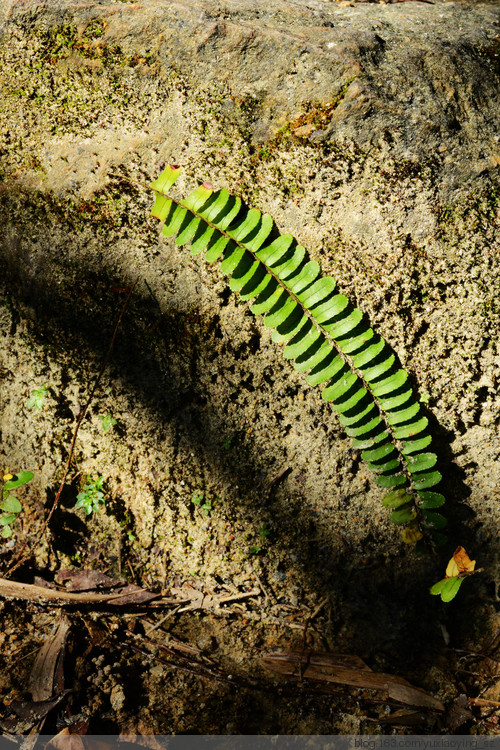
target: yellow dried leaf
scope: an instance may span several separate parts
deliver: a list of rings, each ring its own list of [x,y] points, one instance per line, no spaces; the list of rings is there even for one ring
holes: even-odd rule
[[[455,551],[446,568],[446,577],[449,578],[458,576],[461,574],[468,574],[474,572],[476,561],[471,561],[463,547],[459,546]]]
[[[402,530],[401,535],[403,542],[410,544],[414,544],[421,539],[423,535],[419,528],[417,523],[409,524]]]

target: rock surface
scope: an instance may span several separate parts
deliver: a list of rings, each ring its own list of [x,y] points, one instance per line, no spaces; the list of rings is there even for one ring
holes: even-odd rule
[[[181,192],[205,180],[238,193],[302,242],[394,348],[427,404],[450,505],[451,545],[468,547],[489,572],[465,593],[469,621],[448,623],[455,645],[464,645],[467,628],[479,638],[487,630],[499,526],[500,450],[500,250],[498,242],[499,96],[500,13],[498,3],[341,3],[324,0],[237,0],[139,3],[84,0],[5,0],[0,10],[0,174],[0,255],[3,270],[1,456],[6,468],[34,470],[36,493],[26,496],[26,533],[36,536],[42,511],[54,495],[74,422],[109,342],[126,289],[135,278],[141,279],[117,338],[105,385],[81,431],[68,500],[52,523],[52,547],[45,539],[34,555],[36,566],[54,570],[63,562],[121,572],[122,559],[130,559],[150,586],[160,588],[176,577],[192,576],[201,585],[222,580],[243,588],[259,579],[273,601],[312,612],[324,596],[331,604],[320,630],[329,647],[356,653],[445,696],[450,677],[441,663],[442,641],[437,604],[425,591],[440,576],[434,560],[418,558],[402,546],[380,503],[382,494],[329,408],[281,358],[263,325],[230,295],[219,273],[160,237],[156,223],[147,217],[152,198],[147,186],[167,161],[182,165]],[[172,712],[158,711],[166,687],[152,688],[139,716],[157,732],[192,731],[194,720],[204,732],[356,733],[364,730],[359,716],[333,719],[266,707],[259,727],[244,708],[183,699],[184,684],[177,677],[171,688]],[[269,628],[204,624],[217,656],[229,665],[252,664],[258,650],[273,643]],[[88,529],[71,507],[86,476],[104,476],[109,503]],[[96,694],[112,684],[114,720],[119,725],[130,699],[116,682],[95,677]],[[45,382],[51,389],[40,413],[26,407],[30,392]],[[99,418],[110,412],[118,425],[104,433]],[[204,514],[192,497],[201,496],[214,507]]]

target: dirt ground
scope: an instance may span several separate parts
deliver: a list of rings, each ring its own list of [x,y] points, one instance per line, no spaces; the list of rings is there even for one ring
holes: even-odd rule
[[[171,598],[165,605],[124,605],[120,611],[102,604],[56,607],[35,600],[2,602],[2,687],[4,730],[27,731],[29,720],[20,721],[12,707],[29,704],[33,685],[32,670],[38,650],[57,636],[61,620],[69,625],[64,656],[64,687],[70,691],[46,719],[45,733],[68,727],[89,733],[326,734],[479,732],[496,732],[498,689],[498,625],[494,576],[495,530],[480,523],[463,504],[461,543],[476,553],[486,571],[466,584],[455,602],[447,606],[428,594],[428,586],[443,575],[446,559],[419,555],[402,545],[380,504],[373,483],[325,403],[277,358],[273,345],[245,307],[229,298],[213,270],[211,283],[197,281],[199,305],[162,312],[152,288],[140,279],[119,328],[111,357],[79,433],[62,500],[45,533],[39,535],[61,479],[76,419],[98,373],[130,286],[130,277],[90,277],[75,268],[68,299],[54,289],[46,307],[20,302],[13,285],[6,285],[1,312],[2,433],[5,471],[33,470],[34,480],[17,493],[24,505],[12,539],[2,544],[2,572],[8,569],[27,540],[26,559],[13,577],[20,582],[61,581],[61,570],[96,571]],[[446,712],[426,710],[389,699],[386,693],[292,676],[279,678],[262,664],[262,655],[272,650],[339,653],[360,656],[371,669],[407,679],[445,704]],[[88,517],[74,503],[86,484],[102,476],[105,505]],[[205,296],[219,295],[221,315],[202,314]],[[48,386],[40,408],[27,405],[34,390]],[[108,414],[117,422],[105,430],[101,418]],[[92,579],[85,583],[92,591],[107,591]],[[196,274],[194,262],[189,260],[184,273]],[[46,323],[44,312],[56,310]]]
[[[20,28],[2,53],[0,125],[2,136],[0,350],[0,470],[33,472],[34,479],[16,493],[24,507],[13,527],[16,535],[0,544],[0,575],[5,577],[24,549],[21,563],[9,577],[20,584],[58,587],[67,599],[56,604],[29,587],[20,597],[1,589],[0,724],[4,733],[51,732],[146,734],[498,734],[500,634],[498,626],[498,552],[500,472],[498,185],[487,154],[478,157],[476,179],[449,187],[452,153],[404,160],[391,151],[389,135],[366,151],[347,141],[328,146],[308,137],[334,115],[324,107],[302,111],[265,145],[255,145],[245,123],[259,117],[259,102],[239,99],[217,82],[200,92],[150,58],[136,58],[101,40],[106,25]],[[419,393],[431,427],[448,505],[450,543],[442,552],[419,554],[404,544],[380,502],[383,495],[330,408],[281,355],[261,321],[231,295],[219,271],[162,238],[150,212],[152,197],[147,185],[169,160],[182,163],[181,192],[207,180],[240,194],[298,238],[393,347]],[[448,606],[429,594],[456,546],[464,545],[483,572],[464,582],[458,598]],[[328,667],[311,672],[311,656],[326,653],[362,658],[364,685],[327,681]],[[63,475],[77,419],[103,366],[103,372],[80,428],[60,503],[44,529]],[[101,483],[104,503],[90,516],[75,504],[86,485]],[[404,701],[396,678],[404,678],[443,706]],[[308,660],[291,675],[277,675],[278,656],[294,652]],[[141,603],[136,588],[119,604],[109,579],[119,588],[131,584],[159,595]],[[366,669],[393,677],[377,691]],[[68,600],[73,592],[110,599]],[[413,2],[415,23],[429,10]],[[393,7],[376,10],[387,24]],[[115,325],[131,291],[129,302],[114,338]]]

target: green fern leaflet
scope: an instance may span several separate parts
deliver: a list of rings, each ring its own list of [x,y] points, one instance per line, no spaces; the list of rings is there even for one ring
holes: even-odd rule
[[[371,470],[377,474],[377,485],[390,490],[382,502],[391,512],[391,520],[402,527],[403,540],[414,544],[424,536],[439,544],[446,540],[442,532],[447,520],[435,510],[444,504],[446,498],[434,490],[442,476],[435,468],[437,456],[428,450],[432,439],[427,429],[429,420],[421,414],[420,404],[408,381],[408,373],[397,366],[395,355],[386,343],[366,322],[362,312],[351,304],[347,297],[337,291],[335,279],[322,276],[320,266],[290,234],[280,234],[271,216],[249,208],[238,198],[205,182],[183,200],[172,197],[170,191],[180,173],[180,167],[168,166],[151,186],[157,196],[151,214],[164,223],[162,231],[165,237],[175,236],[176,245],[190,245],[193,256],[205,252],[206,262],[221,261],[220,268],[229,278],[229,287],[244,300],[251,302],[251,312],[264,316],[264,325],[273,330],[272,339],[283,347],[283,357],[292,360],[296,370],[305,373],[308,384],[323,386],[322,397],[331,403],[353,444]]]

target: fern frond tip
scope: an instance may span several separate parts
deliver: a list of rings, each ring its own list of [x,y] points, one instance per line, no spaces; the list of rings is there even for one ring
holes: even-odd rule
[[[176,181],[181,171],[180,165],[168,165],[154,182],[149,185],[156,192],[166,194]]]

